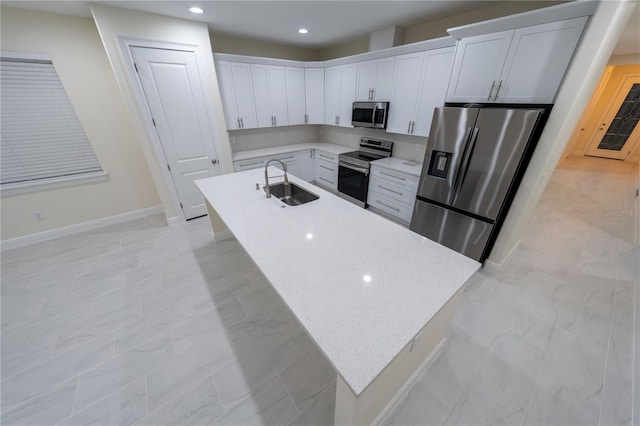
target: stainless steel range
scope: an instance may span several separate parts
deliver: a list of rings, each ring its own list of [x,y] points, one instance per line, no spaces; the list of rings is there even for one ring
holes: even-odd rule
[[[365,208],[367,207],[367,198],[370,166],[370,162],[391,156],[393,144],[391,141],[378,140],[366,138],[362,138],[360,142],[360,150],[349,152],[339,155],[338,190],[340,196],[352,202]]]

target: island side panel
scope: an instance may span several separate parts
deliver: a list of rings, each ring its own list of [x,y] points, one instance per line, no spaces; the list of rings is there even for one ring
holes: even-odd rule
[[[208,200],[205,199],[207,209],[210,222],[212,227],[213,235],[214,242],[219,242],[233,237],[232,233],[216,211],[211,205]]]
[[[418,373],[425,368],[434,356],[445,338],[464,289],[464,285],[419,332],[419,339],[413,348],[410,341],[400,352],[365,389],[360,395],[356,395],[339,374],[336,388],[335,425],[367,425],[381,423],[396,403],[398,403],[420,374],[413,374]]]

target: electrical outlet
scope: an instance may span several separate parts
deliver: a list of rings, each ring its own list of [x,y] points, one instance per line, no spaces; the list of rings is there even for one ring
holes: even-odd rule
[[[416,144],[415,148],[416,152],[420,152],[421,145],[420,144]]]
[[[236,138],[232,136],[231,138],[230,136],[230,143],[233,144],[236,142]]]
[[[44,220],[45,218],[44,214],[39,210],[36,210],[32,212],[32,214],[33,218],[37,220]]]
[[[419,333],[413,338],[410,349],[410,352],[412,352],[414,348],[418,343],[420,338],[421,338],[421,333]]]

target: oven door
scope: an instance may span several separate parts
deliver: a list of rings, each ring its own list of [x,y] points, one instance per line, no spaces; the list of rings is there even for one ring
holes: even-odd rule
[[[357,201],[362,207],[366,207],[367,194],[368,190],[369,170],[365,168],[340,160],[339,162],[338,185],[338,190],[339,192],[348,196]]]

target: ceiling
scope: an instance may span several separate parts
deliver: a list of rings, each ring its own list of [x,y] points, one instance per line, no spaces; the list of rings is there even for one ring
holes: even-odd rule
[[[376,0],[342,1],[330,0],[248,1],[190,0],[170,1],[110,0],[97,3],[205,22],[212,32],[246,38],[258,39],[313,48],[323,48],[371,33],[376,30],[396,25],[403,27],[409,26],[499,4],[506,1],[465,0],[427,1]],[[16,1],[2,0],[3,5],[81,16],[90,17],[89,1],[34,1],[24,0]],[[615,55],[640,53],[640,5],[634,11],[615,51]],[[206,11],[200,15],[191,14],[187,9],[191,6],[200,6]],[[298,34],[297,30],[302,27],[310,31],[305,35]]]

